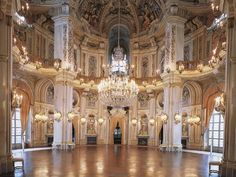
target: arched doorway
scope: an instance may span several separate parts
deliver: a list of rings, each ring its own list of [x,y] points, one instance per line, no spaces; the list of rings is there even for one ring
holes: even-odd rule
[[[116,127],[117,129],[117,124],[120,124],[118,125],[120,130],[119,130],[122,136],[121,137],[121,143],[122,145],[126,144],[126,134],[127,130],[125,124],[126,126],[126,121],[125,117],[119,114],[118,114],[114,116],[110,119],[109,139],[109,144],[114,144],[114,134]]]

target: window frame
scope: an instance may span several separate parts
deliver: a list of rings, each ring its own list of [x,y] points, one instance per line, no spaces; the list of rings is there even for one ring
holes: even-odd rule
[[[212,151],[217,152],[223,152],[224,140],[224,119],[222,113],[218,112],[214,110],[212,113],[209,124],[208,131],[208,136],[207,143],[210,149],[212,145]],[[223,132],[223,136],[221,136],[222,134]]]

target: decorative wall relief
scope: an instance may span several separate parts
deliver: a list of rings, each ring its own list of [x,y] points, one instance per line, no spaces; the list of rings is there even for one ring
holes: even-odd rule
[[[74,40],[73,33],[73,24],[72,20],[69,20],[69,25],[68,29],[69,27],[68,31],[69,29],[68,34],[68,59],[69,63],[73,64],[72,65],[73,67],[75,63],[74,62],[74,42],[73,38]]]
[[[159,109],[163,109],[164,107],[164,92],[160,92],[162,93],[159,93],[156,100],[157,102],[157,106]]]
[[[165,50],[163,50],[165,49],[161,50],[160,57],[160,67],[162,68],[159,68],[162,74],[164,71],[165,57]]]
[[[209,40],[207,40],[206,47],[206,57],[210,57],[210,47],[211,41]]]
[[[140,108],[144,108],[142,109],[148,108],[148,105],[150,98],[147,92],[140,92],[138,95],[138,101],[140,105]]]
[[[171,26],[168,22],[166,27],[165,42],[165,64],[168,65],[170,61],[169,62],[170,58],[171,46]]]
[[[93,92],[88,92],[86,96],[86,102],[88,107],[90,107],[94,108],[96,105],[97,99],[98,101],[98,97],[97,93]]]
[[[193,60],[197,60],[198,58],[198,39],[194,39],[193,42]]]
[[[54,115],[52,114],[48,114],[49,120],[47,122],[47,134],[49,135],[53,135],[54,123],[54,118],[53,120],[54,116],[53,118]],[[52,113],[54,112],[52,111],[51,111]]]
[[[171,45],[171,62],[174,63],[176,58],[174,57],[176,56],[175,52],[176,46],[175,47],[176,43],[176,40],[175,42],[176,36],[176,25],[172,25],[172,29],[170,30],[172,30]]]
[[[95,127],[95,116],[92,114],[91,113],[88,117],[87,122],[87,134],[90,135],[95,135],[96,134]]]
[[[96,77],[97,73],[97,60],[94,56],[90,56],[89,61],[89,65],[88,63],[89,67],[88,70],[88,75],[91,77]]]
[[[148,118],[146,114],[145,114],[141,116],[140,122],[140,126],[139,135],[146,135],[147,137],[148,133]]]
[[[68,44],[67,46],[68,42],[68,26],[69,25],[65,24],[63,26],[63,50],[64,60],[67,60],[68,58]]]
[[[54,87],[52,84],[48,86],[46,93],[46,103],[50,104],[54,104]]]
[[[165,52],[165,63],[166,69],[172,65],[175,65],[176,53],[175,54],[176,46],[176,25],[175,25],[168,23],[166,29],[166,36],[165,47],[166,45]]]
[[[72,102],[73,107],[77,107],[75,106],[79,105],[79,94],[75,91],[73,91],[73,104]]]
[[[64,24],[63,27],[63,51],[64,61],[68,62],[70,64],[70,68],[68,69],[74,70],[74,56],[73,39],[73,24],[72,20],[69,20],[68,24]],[[67,67],[69,66],[64,66]]]
[[[199,49],[198,54],[199,52],[198,59],[201,60],[203,59],[203,47],[204,45],[203,40],[203,36],[200,36],[199,39],[198,43],[199,41]]]
[[[143,77],[144,78],[149,76],[149,61],[148,57],[144,57],[143,59],[142,57],[141,70],[141,77]]]
[[[188,135],[188,130],[187,119],[188,117],[186,116],[188,116],[186,112],[183,112],[182,115],[182,137],[187,137]]]
[[[184,47],[184,61],[189,61],[190,59],[190,47],[191,46],[187,45],[185,46]]]
[[[50,43],[49,45],[48,52],[48,58],[50,59],[54,59],[54,44]]]
[[[185,107],[183,106],[188,106],[190,103],[190,94],[189,90],[185,87],[183,89],[182,95],[183,93],[182,98],[182,106]]]

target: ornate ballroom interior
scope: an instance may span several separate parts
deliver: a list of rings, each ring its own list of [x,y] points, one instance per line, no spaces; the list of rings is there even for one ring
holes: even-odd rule
[[[40,0],[0,0],[0,113],[0,176],[13,173],[17,176],[39,176],[39,172],[47,176],[163,176],[170,177],[175,173],[181,176],[209,176],[211,164],[219,167],[218,174],[224,177],[236,177],[236,140],[235,136],[236,116],[236,2],[232,0]],[[221,154],[220,161],[211,161],[210,157],[214,153]],[[63,171],[63,160],[69,170],[58,175],[56,170]],[[22,162],[22,172],[15,168],[15,162]],[[14,152],[22,150],[22,157],[14,158]],[[204,152],[208,155],[196,154],[192,155],[191,151]],[[125,166],[113,167],[118,162]],[[169,164],[163,167],[158,163]],[[76,167],[69,166],[78,162]],[[141,166],[146,163],[151,166]],[[39,151],[34,149],[45,149]],[[111,173],[108,168],[113,169]]]

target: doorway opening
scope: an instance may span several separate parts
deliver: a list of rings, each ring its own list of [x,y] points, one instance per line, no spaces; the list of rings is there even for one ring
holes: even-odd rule
[[[122,140],[122,133],[121,129],[119,125],[119,122],[117,122],[116,128],[115,128],[113,136],[114,138],[114,144],[121,144]]]

